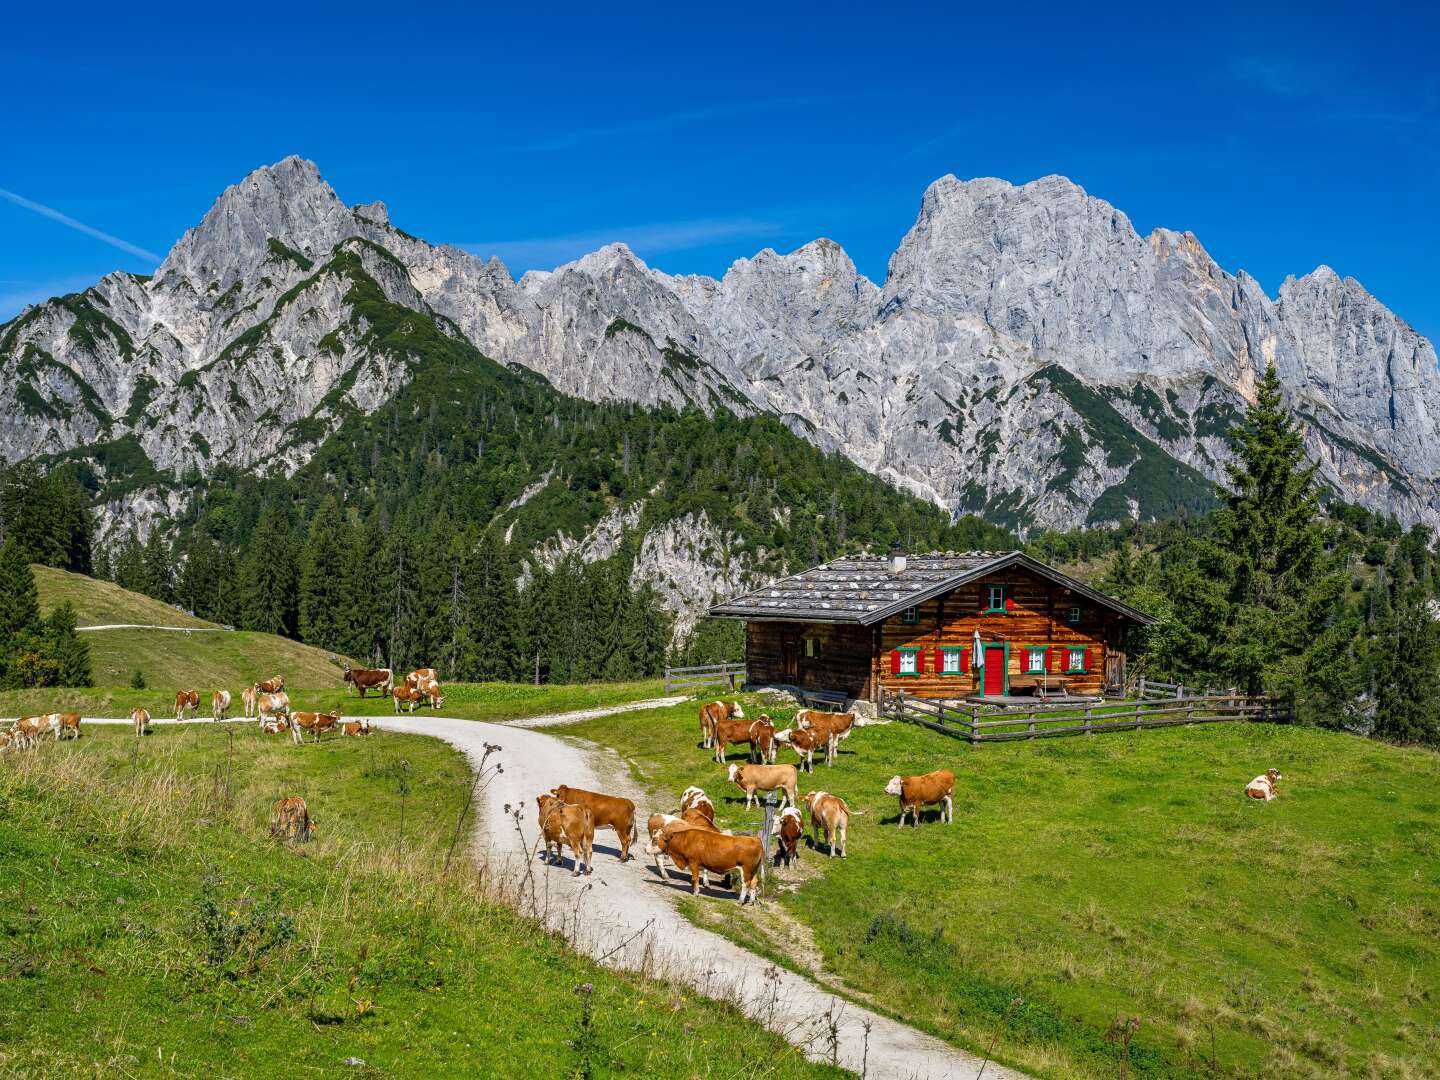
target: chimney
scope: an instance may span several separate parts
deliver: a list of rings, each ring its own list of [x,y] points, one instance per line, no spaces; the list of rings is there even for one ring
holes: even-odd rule
[[[891,550],[889,557],[889,570],[892,576],[897,576],[903,573],[907,566],[907,562],[906,553],[899,547],[897,546]]]

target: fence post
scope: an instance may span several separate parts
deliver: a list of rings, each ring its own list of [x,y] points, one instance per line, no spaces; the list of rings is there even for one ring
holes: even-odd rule
[[[1185,688],[1183,684],[1176,683],[1175,698],[1179,699],[1183,697],[1185,692]]]
[[[1093,736],[1092,723],[1092,706],[1085,706],[1083,725],[1084,729],[1084,734]]]
[[[1146,677],[1142,675],[1138,680],[1138,697],[1143,699],[1146,695]]]
[[[1136,729],[1140,729],[1142,712],[1141,705],[1141,701],[1137,701],[1135,708],[1135,721],[1134,721]]]
[[[1035,713],[1033,708],[1028,715],[1028,731],[1031,737],[1033,738],[1036,732]]]
[[[767,793],[764,806],[764,817],[761,829],[760,837],[762,844],[762,859],[769,850],[769,844],[776,808],[776,795],[773,790]]]

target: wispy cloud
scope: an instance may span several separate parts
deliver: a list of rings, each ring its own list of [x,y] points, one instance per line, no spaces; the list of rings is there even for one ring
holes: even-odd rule
[[[13,192],[0,188],[0,197],[24,208],[46,217],[133,255],[146,259],[157,264],[162,261],[162,257],[138,246],[88,225],[50,207],[33,201]]]
[[[45,281],[31,282],[8,280],[0,284],[14,287],[0,289],[0,322],[7,321],[29,305],[84,288],[95,283],[103,274],[98,273],[89,275],[68,277]]]
[[[695,248],[730,239],[774,235],[783,231],[776,223],[748,218],[705,219],[636,225],[560,235],[460,244],[461,249],[485,258],[497,255],[509,265],[523,269],[553,266],[570,261],[609,243],[624,242],[643,257]]]

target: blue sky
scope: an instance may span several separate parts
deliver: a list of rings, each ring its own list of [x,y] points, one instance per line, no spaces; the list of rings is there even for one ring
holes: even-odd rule
[[[0,319],[38,297],[81,288],[115,267],[146,272],[231,182],[292,152],[313,159],[347,203],[385,199],[396,224],[415,235],[500,254],[514,270],[550,266],[618,238],[665,271],[716,273],[767,245],[786,251],[822,234],[835,239],[878,282],[928,183],[944,173],[1023,180],[1060,172],[1125,211],[1142,233],[1160,225],[1195,232],[1222,267],[1250,270],[1273,296],[1283,278],[1325,263],[1358,280],[1428,336],[1440,336],[1436,254],[1440,249],[1440,22],[1432,12],[1371,3],[1360,9],[1206,5],[1176,17],[1163,5],[891,5],[785,12],[780,5],[729,5],[635,15],[553,5],[498,11],[348,4],[327,13],[307,5],[125,9],[23,5],[8,13],[0,62]]]

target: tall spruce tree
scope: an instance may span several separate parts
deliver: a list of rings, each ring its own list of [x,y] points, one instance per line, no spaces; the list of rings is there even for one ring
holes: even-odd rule
[[[93,685],[92,670],[88,646],[76,629],[77,620],[72,605],[67,601],[57,606],[45,622],[45,634],[50,654],[57,666],[56,685],[64,687],[87,687]]]
[[[346,600],[343,568],[346,555],[344,522],[337,502],[333,496],[326,496],[313,518],[301,557],[299,588],[299,628],[301,639],[307,643],[339,650],[345,644]]]
[[[478,537],[466,565],[465,589],[470,611],[470,636],[473,641],[473,677],[482,680],[524,679],[526,672],[526,640],[523,636],[520,615],[522,605],[516,583],[516,573],[505,545],[494,532],[487,530]]]
[[[170,546],[158,525],[152,528],[143,548],[142,565],[143,593],[166,603],[174,602],[174,574]]]
[[[130,529],[115,555],[113,578],[114,582],[123,588],[134,591],[143,591],[145,584],[145,570],[143,550],[133,529]]]
[[[1435,703],[1440,697],[1440,623],[1436,622],[1435,597],[1429,579],[1429,545],[1410,546],[1401,542],[1389,567],[1389,599],[1376,623],[1374,677],[1375,714],[1372,734],[1391,741],[1440,745],[1440,720],[1435,711]]]
[[[33,573],[22,546],[13,536],[0,547],[0,649],[8,650],[13,642],[23,634],[36,634],[42,629],[38,596]]]

